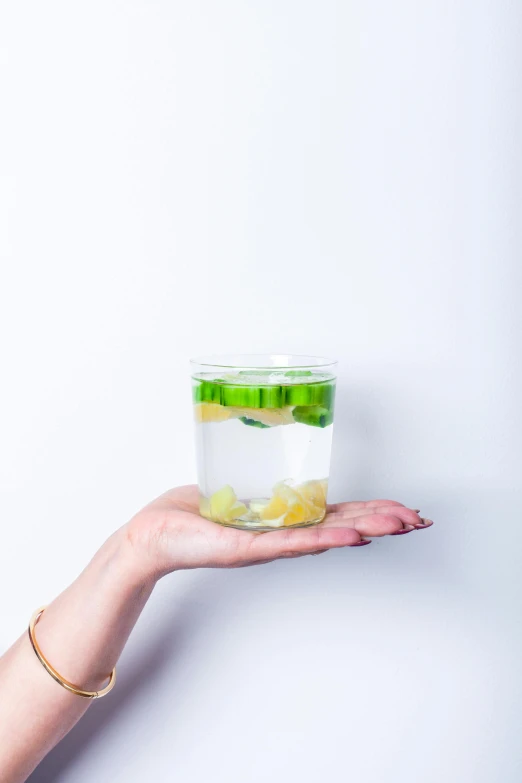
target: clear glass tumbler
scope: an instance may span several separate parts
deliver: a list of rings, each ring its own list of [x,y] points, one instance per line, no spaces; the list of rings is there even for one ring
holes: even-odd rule
[[[325,517],[333,422],[336,362],[321,357],[286,355],[230,355],[195,359],[191,361],[201,515],[225,526],[261,531],[315,525]]]

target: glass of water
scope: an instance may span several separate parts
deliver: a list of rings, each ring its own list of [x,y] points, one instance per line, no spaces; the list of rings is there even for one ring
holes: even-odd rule
[[[227,355],[194,359],[191,364],[201,514],[212,521],[236,528],[263,531],[315,525],[325,517],[333,422],[336,374],[336,362],[320,356],[268,355]]]

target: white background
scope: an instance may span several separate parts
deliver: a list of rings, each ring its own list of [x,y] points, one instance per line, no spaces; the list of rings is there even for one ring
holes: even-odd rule
[[[0,649],[4,650],[23,629],[32,610],[66,587],[109,533],[166,487],[195,480],[187,359],[194,354],[224,351],[326,353],[342,362],[330,498],[391,497],[420,508],[437,523],[431,530],[374,542],[370,547],[239,571],[177,574],[160,584],[124,652],[115,694],[97,705],[31,777],[32,783],[137,783],[145,780],[226,783],[353,781],[357,783],[513,783],[521,779],[521,559],[520,330],[522,5],[506,0],[321,0],[94,0],[90,2],[3,2],[0,14],[0,341]]]

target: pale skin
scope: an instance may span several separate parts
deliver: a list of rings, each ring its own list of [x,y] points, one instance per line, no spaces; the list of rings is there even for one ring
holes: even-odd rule
[[[365,546],[371,537],[402,534],[431,526],[432,522],[419,516],[418,512],[391,500],[331,504],[324,522],[313,528],[287,529],[261,534],[222,527],[201,517],[198,512],[197,488],[190,486],[171,490],[148,505],[107,540],[77,579],[47,607],[35,630],[43,654],[62,676],[82,689],[99,690],[105,685],[145,604],[158,580],[171,572],[196,568],[234,568],[320,553],[336,548]],[[93,702],[68,692],[53,680],[38,661],[25,632],[0,660],[0,783],[22,783],[47,753],[65,736]]]

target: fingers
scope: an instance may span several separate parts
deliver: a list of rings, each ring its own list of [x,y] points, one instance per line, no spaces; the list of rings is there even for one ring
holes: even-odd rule
[[[434,524],[432,520],[427,518],[422,518],[421,516],[419,524],[415,525],[415,529],[420,530],[420,529],[424,529],[430,527]]]
[[[294,557],[313,553],[323,550],[357,545],[361,539],[360,535],[354,528],[346,527],[326,527],[322,525],[317,527],[293,529],[282,531],[275,531],[271,534],[256,535],[250,542],[248,554],[249,559],[255,561]]]
[[[358,501],[344,502],[336,504],[330,504],[326,507],[328,512],[335,512],[339,510],[343,510],[348,511],[355,515],[364,511],[379,509],[382,507],[398,506],[403,508],[403,504],[390,500],[374,500],[372,501]]]
[[[350,527],[357,531],[360,535],[365,536],[378,537],[393,534],[403,529],[403,524],[400,518],[390,514],[370,513],[358,517],[350,518],[346,518],[341,514],[337,514],[329,515],[325,523],[329,526],[334,527]]]
[[[322,554],[334,548],[339,548],[348,546],[354,548],[369,545],[371,541],[361,536],[378,537],[388,535],[403,535],[412,531],[429,527],[433,524],[432,520],[419,517],[416,510],[412,510],[398,504],[391,506],[383,506],[377,513],[368,508],[358,516],[350,515],[343,511],[330,513],[323,524],[317,527],[280,531],[271,536],[254,534],[251,540],[247,558],[240,565],[264,564],[275,560]],[[339,504],[339,506],[350,506],[350,504]]]
[[[416,524],[420,519],[415,511],[399,504],[394,504],[389,501],[385,501],[382,505],[357,508],[353,508],[352,503],[341,503],[337,504],[333,507],[329,507],[328,517],[332,516],[337,517],[341,516],[347,520],[371,514],[385,514],[395,516],[402,520],[407,524]]]
[[[335,511],[328,513],[324,525],[334,527],[351,527],[364,536],[376,537],[387,535],[403,535],[414,530],[425,529],[433,524],[432,520],[420,517],[418,510],[410,509],[397,503],[389,505],[384,505],[385,501],[377,501],[380,505],[358,504],[359,508],[354,509],[351,503],[336,504]]]
[[[412,529],[422,521],[416,512],[401,505],[382,506],[377,509],[363,509],[354,513],[349,504],[338,504],[338,510],[328,514],[324,524],[330,527],[352,527],[364,536],[380,536],[393,534],[404,529]]]

